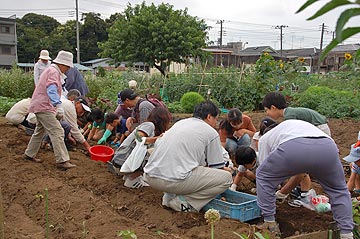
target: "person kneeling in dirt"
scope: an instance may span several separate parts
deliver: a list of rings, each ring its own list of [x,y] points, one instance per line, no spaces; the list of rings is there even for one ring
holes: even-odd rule
[[[170,120],[167,110],[159,107],[152,110],[148,117],[146,121],[141,124],[127,137],[116,151],[112,160],[108,164],[108,170],[113,173],[117,175],[124,175],[124,173],[120,172],[122,166],[128,158],[134,149],[137,144],[136,140],[146,137],[145,143],[148,147],[148,152],[143,160],[142,165],[146,164],[146,161],[149,156],[149,151],[153,150],[151,147],[162,134],[167,130],[169,126]],[[143,170],[143,166],[131,173],[126,174],[124,186],[132,188],[139,188],[144,186],[148,186],[143,180],[142,176]]]
[[[275,192],[278,185],[291,176],[303,173],[307,173],[316,178],[325,191],[329,196],[334,219],[337,223],[340,230],[340,239],[354,238],[352,232],[354,225],[352,214],[352,205],[350,195],[347,188],[343,168],[339,158],[338,149],[332,138],[315,126],[307,122],[300,120],[287,120],[275,126],[274,125],[259,139],[259,159],[260,165],[256,171],[257,189],[257,201],[265,221],[262,226],[275,233],[280,233],[277,223],[275,222],[276,204],[276,199]]]
[[[358,140],[355,144],[351,145],[350,154],[342,159],[346,160],[345,161],[350,163],[351,170],[351,174],[349,179],[347,183],[347,186],[350,193],[354,193],[358,196],[360,192],[360,131],[359,133]]]
[[[243,176],[254,182],[255,182],[256,177],[254,173],[250,170],[255,167],[256,161],[256,153],[254,149],[253,149],[249,146],[239,146],[236,150],[235,154],[235,158],[236,162],[239,166],[238,171],[233,181],[233,183],[229,189],[233,191],[236,191],[237,187],[241,180]]]
[[[162,205],[178,211],[188,212],[201,210],[205,205],[219,194],[225,191],[232,183],[232,176],[230,172],[225,170],[225,162],[223,158],[221,145],[219,135],[215,129],[218,117],[219,110],[215,104],[210,101],[205,101],[195,106],[193,117],[181,120],[175,123],[163,136],[156,146],[154,151],[149,158],[148,162],[144,168],[144,180],[154,189],[165,192],[162,201]]]

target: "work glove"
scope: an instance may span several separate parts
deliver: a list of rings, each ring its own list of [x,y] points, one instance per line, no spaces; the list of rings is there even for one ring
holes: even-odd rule
[[[229,189],[233,191],[236,191],[237,187],[237,185],[233,183],[230,187]]]
[[[107,128],[103,135],[101,139],[99,140],[98,140],[97,144],[100,144],[105,143],[109,136],[111,136],[112,132],[109,130]]]
[[[61,104],[57,104],[59,105],[56,105],[56,117],[58,120],[62,120],[64,116],[64,110]]]

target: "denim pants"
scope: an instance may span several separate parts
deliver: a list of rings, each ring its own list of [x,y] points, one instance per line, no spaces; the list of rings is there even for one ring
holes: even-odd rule
[[[225,149],[226,149],[231,157],[232,158],[234,158],[237,147],[241,145],[246,146],[250,146],[251,142],[251,138],[248,134],[244,134],[242,137],[237,140],[236,140],[229,138],[226,139]]]

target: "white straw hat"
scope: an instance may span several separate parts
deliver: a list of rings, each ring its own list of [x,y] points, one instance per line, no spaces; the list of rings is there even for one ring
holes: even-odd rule
[[[39,59],[47,60],[51,60],[51,58],[49,56],[49,52],[46,50],[41,50],[40,54]]]
[[[61,64],[64,65],[71,67],[73,67],[73,54],[71,52],[60,50],[56,58],[52,61],[55,63]]]

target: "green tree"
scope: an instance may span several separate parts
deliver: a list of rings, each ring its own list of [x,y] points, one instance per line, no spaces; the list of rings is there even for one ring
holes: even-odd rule
[[[104,20],[100,18],[101,15],[96,13],[90,12],[92,13],[86,13],[82,15],[84,22],[80,28],[80,44],[81,60],[84,61],[90,60],[98,57],[100,50],[98,46],[98,42],[105,42],[107,39],[106,24]]]
[[[328,46],[325,49],[322,54],[321,59],[324,59],[327,54],[340,43],[345,40],[356,34],[360,33],[360,27],[349,27],[345,28],[346,23],[353,17],[360,15],[360,0],[351,1],[347,0],[331,0],[322,7],[312,16],[306,20],[312,20],[338,7],[347,6],[351,7],[342,12],[337,21],[336,28],[336,38],[332,40]],[[320,0],[309,0],[304,4],[303,4],[297,12],[298,13],[302,11],[314,3]],[[360,56],[360,49],[356,52],[356,56]]]
[[[35,62],[39,56],[39,52],[43,49],[48,49],[50,44],[48,39],[52,31],[57,28],[61,24],[53,18],[44,15],[40,15],[33,13],[29,13],[25,15],[20,19],[17,19],[18,56],[19,62]],[[57,54],[55,53],[50,51],[51,55]]]
[[[117,61],[144,62],[156,68],[165,76],[168,62],[186,62],[187,57],[193,56],[197,56],[201,54],[201,48],[206,46],[206,26],[203,20],[199,20],[195,17],[188,15],[187,10],[174,10],[172,5],[162,3],[159,7],[152,4],[147,7],[144,2],[133,7],[129,4],[122,17],[120,16],[109,30],[109,40],[99,45],[102,50],[101,55],[104,57],[110,57]]]

